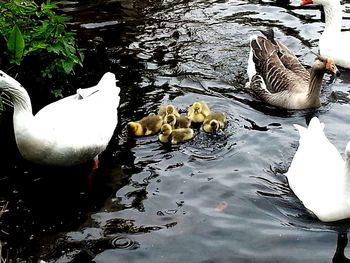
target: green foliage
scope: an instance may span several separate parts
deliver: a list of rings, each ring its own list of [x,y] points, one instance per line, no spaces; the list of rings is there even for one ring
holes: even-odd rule
[[[24,41],[22,34],[17,25],[15,25],[12,30],[10,34],[9,38],[7,42],[7,46],[10,54],[10,61],[18,65],[19,65],[22,59],[24,51],[25,44]]]
[[[75,33],[66,31],[66,24],[70,19],[66,16],[56,14],[57,4],[48,0],[40,5],[36,4],[34,1],[26,0],[9,0],[4,2],[0,2],[0,33],[5,39],[7,43],[7,50],[6,55],[10,63],[19,65],[25,57],[35,57],[40,59],[41,64],[45,65],[42,70],[43,76],[52,77],[52,74],[59,73],[63,73],[68,74],[72,72],[74,66],[77,64],[81,65],[83,57],[82,50],[78,48],[75,42]]]

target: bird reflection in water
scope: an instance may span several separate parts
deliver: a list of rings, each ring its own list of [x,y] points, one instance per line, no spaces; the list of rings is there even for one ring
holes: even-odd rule
[[[350,262],[350,259],[345,256],[345,249],[347,245],[348,241],[347,233],[338,233],[337,246],[336,251],[332,260],[333,263],[343,263]]]

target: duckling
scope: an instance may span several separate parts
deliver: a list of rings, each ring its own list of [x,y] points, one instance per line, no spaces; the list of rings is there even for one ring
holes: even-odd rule
[[[130,122],[127,124],[127,128],[129,133],[135,136],[146,136],[155,134],[159,132],[161,128],[163,121],[162,117],[158,115],[151,114],[148,116],[144,117],[140,120],[135,122]]]
[[[197,123],[201,123],[205,120],[203,119],[210,114],[210,110],[208,106],[204,101],[199,101],[201,102],[195,102],[189,107],[187,115],[191,120],[192,122]]]
[[[224,113],[222,112],[213,112],[206,116],[203,122],[203,130],[208,133],[216,133],[219,129],[223,129],[225,127],[226,121],[226,117]]]
[[[177,117],[173,114],[170,114],[165,116],[164,121],[163,123],[168,124],[173,128],[189,128],[191,125],[191,121],[187,116],[181,115],[179,116],[181,117]]]
[[[161,132],[159,136],[159,140],[164,143],[172,142],[170,143],[172,144],[176,144],[189,140],[193,138],[194,134],[193,130],[190,128],[184,128],[172,129],[172,127],[168,124],[163,124],[161,128]]]
[[[178,111],[174,105],[170,104],[166,105],[161,105],[159,109],[158,115],[159,115],[164,119],[166,115],[173,114],[177,117],[180,117],[180,113],[179,115]]]

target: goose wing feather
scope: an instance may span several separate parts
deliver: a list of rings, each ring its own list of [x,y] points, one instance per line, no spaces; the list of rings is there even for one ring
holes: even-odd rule
[[[306,82],[294,72],[290,69],[285,66],[279,55],[279,49],[277,45],[273,44],[271,40],[261,36],[257,36],[256,38],[251,39],[251,47],[253,54],[253,60],[255,64],[257,74],[262,76],[267,88],[271,93],[275,93],[287,90],[294,89],[299,89],[300,82]],[[286,53],[282,60],[286,60],[287,56]]]
[[[309,73],[305,68],[300,62],[294,53],[290,50],[282,43],[278,41],[274,38],[274,33],[273,29],[269,28],[267,31],[261,30],[261,31],[268,40],[277,47],[278,51],[278,55],[281,61],[285,67],[293,72],[304,80],[309,82]]]

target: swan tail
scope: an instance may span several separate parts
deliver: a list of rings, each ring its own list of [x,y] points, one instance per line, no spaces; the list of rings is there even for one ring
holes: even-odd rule
[[[323,132],[325,125],[324,127],[324,123],[321,123],[317,117],[313,117],[310,122],[308,128],[308,130],[313,131],[319,131]]]
[[[313,117],[310,122],[307,128],[297,124],[294,124],[294,126],[298,131],[300,135],[300,140],[302,140],[303,139],[312,141],[317,138],[321,138],[318,136],[325,136],[324,133],[324,123],[321,123],[317,117]]]

